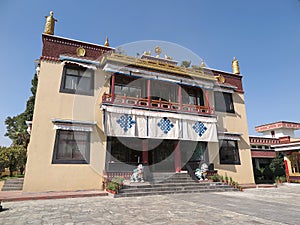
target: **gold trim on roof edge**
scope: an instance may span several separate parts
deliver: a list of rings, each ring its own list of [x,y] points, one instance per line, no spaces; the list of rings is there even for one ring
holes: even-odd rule
[[[217,81],[217,77],[203,73],[204,71],[199,72],[193,71],[193,69],[182,67],[171,65],[167,63],[137,58],[125,55],[113,53],[112,54],[107,56],[103,58],[101,64],[105,63],[105,61],[113,61],[131,65],[153,69],[154,69],[167,72],[174,73],[182,75],[188,75],[199,78],[210,80]]]

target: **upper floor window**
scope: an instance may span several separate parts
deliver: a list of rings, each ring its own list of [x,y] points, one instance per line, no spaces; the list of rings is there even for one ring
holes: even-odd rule
[[[238,145],[237,141],[233,140],[220,140],[219,157],[220,155],[220,164],[240,164],[240,160],[239,153]]]
[[[135,79],[130,77],[126,77],[121,75],[117,75],[116,77],[115,75],[115,87],[114,92],[115,90],[115,95],[124,96],[134,97],[137,98],[141,98],[145,91],[144,89],[143,91],[144,84],[144,80],[142,79]]]
[[[53,156],[53,163],[56,164],[62,163],[63,164],[84,164],[89,163],[90,145],[90,132],[75,131],[69,130],[57,130]]]
[[[214,92],[215,104],[215,110],[221,112],[234,113],[234,107],[232,95],[231,93],[221,92]]]
[[[92,70],[77,66],[66,65],[64,68],[63,72],[61,85],[60,92],[76,94],[89,95],[93,95],[94,81],[94,71]]]
[[[182,87],[182,103],[185,104],[195,105],[204,106],[204,102],[203,93],[202,89],[198,88],[183,86]]]

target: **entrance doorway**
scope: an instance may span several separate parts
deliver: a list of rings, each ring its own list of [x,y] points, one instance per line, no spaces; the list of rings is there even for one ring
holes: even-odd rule
[[[171,140],[163,140],[149,139],[149,162],[150,170],[153,172],[173,172],[175,171],[174,158],[174,150],[177,143],[177,141]]]

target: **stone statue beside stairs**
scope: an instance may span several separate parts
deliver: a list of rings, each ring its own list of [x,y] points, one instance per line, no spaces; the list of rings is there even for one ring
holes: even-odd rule
[[[196,175],[198,179],[202,181],[203,180],[208,180],[206,174],[207,176],[208,166],[206,163],[203,163],[200,168],[197,168],[195,172],[195,176]]]
[[[142,164],[139,164],[137,168],[133,170],[133,173],[130,178],[130,182],[144,182],[144,169]]]

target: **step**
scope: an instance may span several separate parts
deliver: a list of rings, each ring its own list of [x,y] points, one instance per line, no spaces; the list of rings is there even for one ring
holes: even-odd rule
[[[136,193],[141,192],[147,192],[172,191],[185,191],[203,189],[221,189],[219,188],[227,189],[232,188],[232,187],[224,185],[225,186],[182,186],[164,187],[166,186],[158,187],[148,187],[136,189],[122,189],[118,192],[121,193],[128,193],[132,192]]]
[[[23,188],[23,186],[24,178],[19,178],[13,179],[14,178],[5,180],[4,184],[2,188],[2,191],[9,191],[22,190]]]
[[[169,187],[180,186],[178,187],[185,186],[219,186],[224,185],[224,183],[218,182],[197,182],[192,181],[192,182],[174,183],[168,183],[150,184],[141,184],[137,185],[133,184],[129,185],[124,185],[122,190],[129,189],[149,188],[152,187]]]
[[[136,197],[140,196],[157,195],[174,194],[194,193],[209,192],[218,192],[233,191],[237,191],[237,190],[231,187],[232,188],[228,188],[210,189],[198,189],[190,190],[172,191],[170,190],[166,191],[148,192],[129,193],[120,193],[115,196],[116,197]]]

